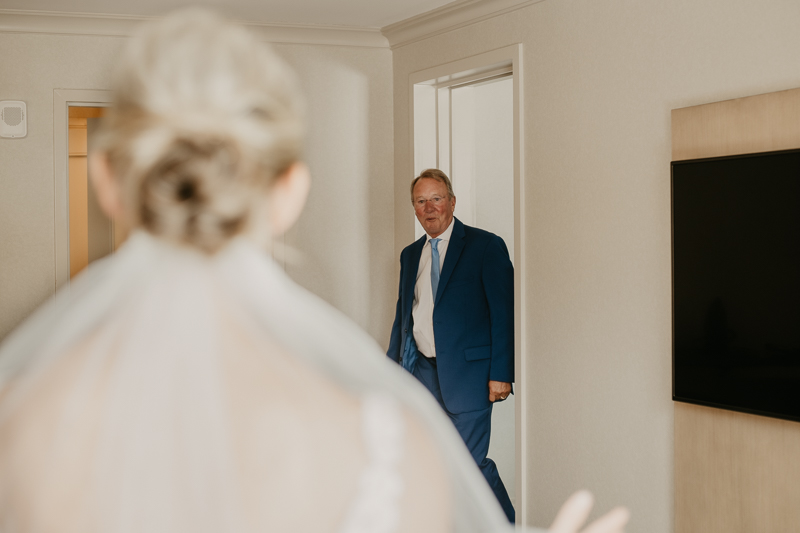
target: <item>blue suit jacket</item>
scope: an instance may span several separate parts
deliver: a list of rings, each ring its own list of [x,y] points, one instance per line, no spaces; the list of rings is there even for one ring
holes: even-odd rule
[[[468,226],[456,219],[447,249],[434,304],[433,320],[438,372],[442,396],[448,410],[453,413],[467,412],[487,408],[490,404],[488,397],[488,381],[514,382],[514,310],[513,269],[505,243],[500,237],[489,232]],[[424,235],[401,252],[401,269],[397,307],[387,355],[412,372],[416,360],[416,348],[413,339],[412,310],[417,273],[422,249],[427,239]]]

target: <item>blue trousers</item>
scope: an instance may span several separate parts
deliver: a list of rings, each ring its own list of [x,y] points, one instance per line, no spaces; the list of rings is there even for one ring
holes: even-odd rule
[[[499,502],[509,521],[515,523],[515,510],[505,487],[499,475],[495,462],[487,457],[491,430],[491,418],[492,406],[482,410],[455,414],[448,411],[443,401],[439,383],[437,366],[435,358],[428,359],[420,354],[415,366],[413,374],[434,396],[454,424]]]

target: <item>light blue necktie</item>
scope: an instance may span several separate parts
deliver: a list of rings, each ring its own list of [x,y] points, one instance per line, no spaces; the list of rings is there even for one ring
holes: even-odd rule
[[[431,249],[431,284],[433,299],[435,303],[440,276],[440,258],[438,248],[438,243],[441,239],[436,238],[430,239]]]

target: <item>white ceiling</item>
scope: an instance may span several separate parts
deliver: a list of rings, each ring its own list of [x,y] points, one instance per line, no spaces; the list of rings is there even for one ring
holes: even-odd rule
[[[211,7],[231,18],[244,21],[262,23],[281,23],[327,25],[373,28],[380,28],[431,10],[452,2],[452,0],[198,0],[194,1],[188,0],[0,0],[0,9],[78,13],[147,16],[159,15],[176,8],[192,5],[199,5]]]

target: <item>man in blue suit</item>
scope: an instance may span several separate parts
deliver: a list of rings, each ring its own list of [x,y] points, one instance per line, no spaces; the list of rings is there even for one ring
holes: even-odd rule
[[[513,269],[505,243],[500,237],[486,231],[464,225],[453,216],[456,200],[449,178],[439,169],[427,169],[411,183],[411,194],[416,216],[427,234],[403,250],[397,307],[387,355],[408,370],[428,388],[452,420],[510,520],[514,523],[515,511],[494,462],[487,457],[490,436],[492,403],[506,399],[511,392],[514,378],[514,330]]]

